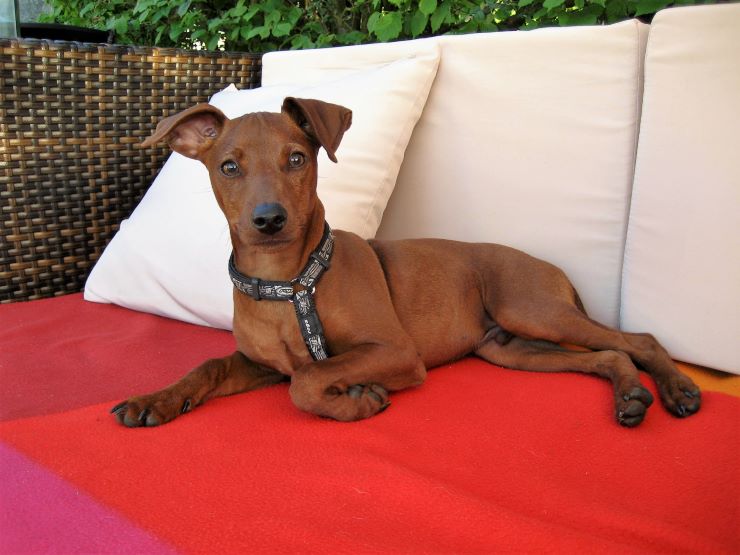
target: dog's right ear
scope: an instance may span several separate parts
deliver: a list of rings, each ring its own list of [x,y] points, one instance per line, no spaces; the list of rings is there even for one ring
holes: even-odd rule
[[[175,115],[166,118],[159,122],[154,133],[142,143],[142,147],[148,147],[164,139],[173,150],[187,157],[200,160],[205,152],[211,146],[221,133],[227,117],[217,108],[205,103],[201,103]]]
[[[337,159],[335,154],[344,134],[352,124],[352,111],[342,106],[317,100],[285,97],[281,111],[289,116],[301,129],[319,145],[324,148],[329,159],[336,163]]]

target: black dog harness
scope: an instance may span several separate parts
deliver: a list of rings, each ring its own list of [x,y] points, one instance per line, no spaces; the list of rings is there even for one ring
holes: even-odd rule
[[[294,306],[302,336],[313,359],[320,360],[328,358],[326,344],[321,323],[317,313],[314,298],[315,286],[324,271],[329,270],[334,243],[334,239],[329,225],[325,222],[323,235],[318,247],[312,252],[306,265],[299,276],[290,281],[269,281],[247,276],[239,272],[235,266],[233,251],[230,257],[228,267],[231,280],[236,288],[243,293],[258,301],[262,299],[291,302]],[[301,285],[302,289],[296,290],[295,284]]]

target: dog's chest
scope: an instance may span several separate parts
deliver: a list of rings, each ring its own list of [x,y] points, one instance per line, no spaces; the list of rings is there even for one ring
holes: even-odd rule
[[[238,350],[255,362],[271,368],[287,375],[292,375],[296,369],[312,361],[300,332],[294,308],[291,303],[265,300],[239,299],[235,302],[234,333]]]

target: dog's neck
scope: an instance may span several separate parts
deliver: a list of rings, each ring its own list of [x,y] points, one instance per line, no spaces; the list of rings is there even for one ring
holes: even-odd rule
[[[274,251],[263,251],[255,249],[248,245],[233,244],[235,267],[242,273],[265,280],[288,281],[296,277],[305,266],[310,256],[321,240],[324,231],[325,215],[324,207],[318,199],[305,232],[300,234],[300,238],[294,242]]]

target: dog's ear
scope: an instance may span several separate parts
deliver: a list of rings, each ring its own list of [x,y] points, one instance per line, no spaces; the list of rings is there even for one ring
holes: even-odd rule
[[[159,122],[154,133],[142,143],[142,147],[147,147],[165,139],[173,150],[189,158],[200,159],[205,152],[214,142],[216,138],[220,135],[227,117],[217,108],[205,103],[201,103],[175,115],[166,118]]]
[[[324,148],[330,160],[337,163],[336,151],[346,130],[352,125],[352,111],[342,106],[317,100],[286,97],[282,106],[282,112],[288,115],[294,121],[313,139]]]

